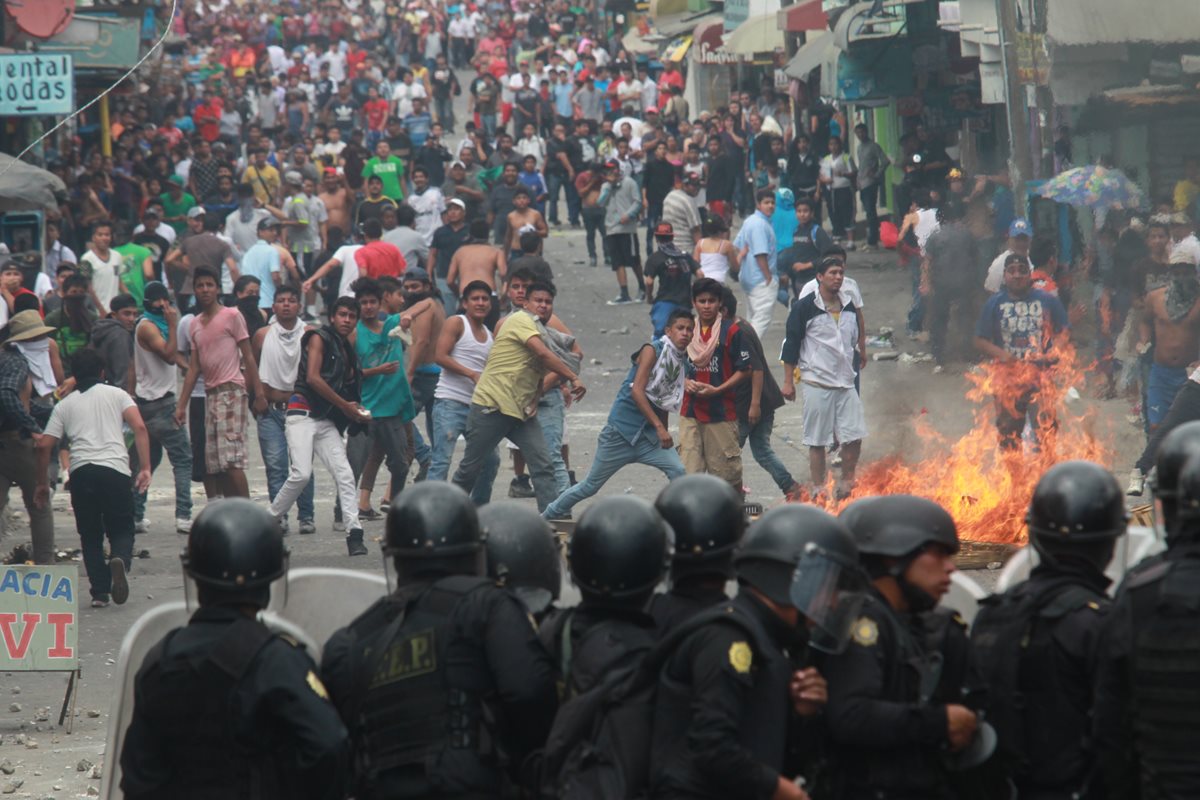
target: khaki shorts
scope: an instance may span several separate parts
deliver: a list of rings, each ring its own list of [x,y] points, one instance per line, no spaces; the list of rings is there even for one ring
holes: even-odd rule
[[[727,481],[740,493],[742,492],[742,470],[741,447],[738,437],[738,422],[734,420],[721,422],[701,423],[682,415],[679,419],[679,446],[681,459],[688,473],[708,473]]]
[[[205,464],[207,474],[216,474],[231,469],[246,469],[248,465],[245,441],[247,428],[248,406],[246,390],[242,386],[232,383],[225,383],[206,391],[205,416]]]

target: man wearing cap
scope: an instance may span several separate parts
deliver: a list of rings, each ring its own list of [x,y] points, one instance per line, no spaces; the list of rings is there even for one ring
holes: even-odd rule
[[[360,276],[377,279],[386,275],[399,279],[405,272],[407,264],[403,255],[396,246],[382,240],[382,224],[377,220],[367,220],[362,227],[362,233],[365,243],[354,255]]]
[[[279,239],[280,222],[272,217],[258,222],[258,241],[243,255],[241,267],[242,274],[256,277],[260,282],[259,309],[270,309],[274,302],[275,287],[283,284],[282,262],[280,255],[274,246]]]
[[[1171,215],[1171,252],[1172,256],[1178,253],[1183,254],[1192,265],[1200,268],[1200,242],[1195,234],[1192,219],[1187,211],[1177,211]]]
[[[354,221],[354,230],[359,232],[369,219],[382,223],[383,209],[387,207],[396,208],[397,202],[383,193],[383,179],[378,175],[372,175],[366,181],[367,195],[360,200],[355,210]]]
[[[469,175],[465,161],[460,159],[452,162],[449,168],[447,179],[441,187],[442,193],[448,204],[457,199],[462,206],[467,219],[473,219],[478,216],[479,210],[486,197],[476,178]],[[463,154],[474,152],[469,149],[464,148]]]
[[[1010,255],[1016,255],[1024,258],[1032,273],[1033,265],[1029,257],[1032,229],[1029,221],[1023,218],[1017,218],[1012,221],[1009,228],[1009,235],[1008,248],[993,260],[988,269],[984,285],[985,290],[993,294],[1001,290],[1004,282],[1005,265]]]
[[[655,339],[664,335],[668,320],[675,309],[691,310],[691,287],[693,278],[701,268],[692,256],[690,250],[680,250],[674,245],[675,233],[671,224],[665,221],[659,223],[653,231],[658,249],[646,260],[644,270],[647,295],[653,299],[650,313]],[[657,277],[660,281],[658,292],[654,293],[654,283]]]
[[[604,165],[606,180],[596,203],[605,208],[605,232],[604,244],[619,286],[619,295],[609,305],[633,303],[628,290],[625,268],[630,266],[635,274],[640,294],[639,300],[645,300],[645,288],[641,265],[636,254],[637,221],[643,210],[642,199],[636,183],[631,177],[624,176],[620,164],[612,159]]]
[[[16,485],[20,490],[30,521],[34,564],[55,564],[53,512],[49,503],[35,503],[37,484],[46,482],[47,476],[39,478],[36,466],[36,449],[42,437],[42,424],[49,416],[50,408],[34,402],[30,365],[22,350],[28,347],[35,347],[56,330],[44,324],[37,310],[26,310],[15,315],[8,322],[8,337],[0,347],[0,449],[0,515],[6,510],[10,487]]]
[[[380,140],[376,145],[375,151],[376,155],[367,161],[362,170],[362,177],[369,179],[377,176],[382,182],[382,194],[396,202],[403,200],[405,196],[402,184],[405,173],[404,163],[398,158],[391,154],[390,147],[386,140]]]
[[[173,227],[177,234],[183,234],[186,229],[186,216],[191,208],[198,206],[194,196],[184,191],[184,179],[176,175],[172,175],[166,181],[166,191],[159,196],[159,200],[162,204],[166,222]]]

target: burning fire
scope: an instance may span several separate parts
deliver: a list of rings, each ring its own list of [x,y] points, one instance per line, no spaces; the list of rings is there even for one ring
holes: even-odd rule
[[[923,414],[914,421],[915,432],[924,449],[919,462],[907,463],[898,455],[858,466],[855,488],[848,499],[834,503],[833,512],[858,498],[889,494],[909,494],[925,497],[942,505],[956,520],[960,537],[966,541],[1022,544],[1026,539],[1024,518],[1035,484],[1045,471],[1062,460],[1083,459],[1102,464],[1112,464],[1111,437],[1097,436],[1094,412],[1090,409],[1078,414],[1067,405],[1072,388],[1085,386],[1085,373],[1077,368],[1074,350],[1061,344],[1056,348],[1057,362],[1043,367],[1034,362],[1000,363],[986,362],[965,374],[970,384],[965,398],[975,404],[972,429],[955,442],[933,428]],[[1029,386],[1036,386],[1040,413],[1029,421],[1034,435],[1021,441],[1017,450],[1001,451],[996,424],[995,398],[1003,398],[1008,406]]]

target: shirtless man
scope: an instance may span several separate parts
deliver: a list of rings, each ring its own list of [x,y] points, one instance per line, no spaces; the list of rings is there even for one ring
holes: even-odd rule
[[[448,284],[457,294],[460,286],[465,286],[476,281],[482,281],[492,288],[493,300],[491,308],[485,320],[485,324],[489,330],[494,329],[499,318],[499,300],[497,296],[497,287],[503,283],[507,273],[507,261],[502,250],[488,243],[487,237],[489,229],[485,220],[477,219],[470,224],[470,239],[457,250],[451,260],[447,277]]]
[[[1147,389],[1147,419],[1152,432],[1163,421],[1175,397],[1188,379],[1188,366],[1200,356],[1200,285],[1194,265],[1180,253],[1171,257],[1169,283],[1148,293],[1139,326],[1138,353],[1147,353],[1153,341],[1154,354]]]
[[[430,303],[424,312],[412,318],[410,332],[412,340],[405,354],[405,370],[412,393],[416,414],[426,413],[425,430],[431,441],[433,436],[432,417],[432,407],[440,370],[436,362],[436,343],[446,316],[442,303]],[[402,284],[405,300],[405,312],[434,295],[429,274],[423,268],[409,268],[404,274]],[[424,480],[430,465],[431,451],[429,446],[420,434],[420,430],[414,425],[414,453],[420,469],[417,480]]]
[[[348,235],[352,232],[352,214],[355,202],[354,193],[347,185],[344,178],[332,168],[326,168],[319,192],[317,197],[325,204],[328,214],[327,229],[337,228]]]
[[[528,229],[535,230],[544,240],[548,235],[548,227],[542,214],[531,206],[531,198],[529,190],[522,185],[515,190],[513,198],[514,210],[507,215],[508,231],[504,249],[508,259],[519,257],[522,253],[519,242],[520,234]]]

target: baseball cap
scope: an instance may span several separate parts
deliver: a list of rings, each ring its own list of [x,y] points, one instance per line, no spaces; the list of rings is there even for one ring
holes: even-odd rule
[[[604,168],[607,170],[616,169],[620,169],[620,165],[618,161],[611,159],[604,163]]]
[[[465,169],[466,167],[465,163],[460,160],[454,160],[450,165],[451,168],[460,167]]]
[[[428,272],[423,268],[414,266],[407,269],[402,276],[402,281],[415,281],[430,282],[430,278]]]
[[[1169,258],[1169,265],[1175,265],[1179,264],[1182,265],[1197,266],[1191,255],[1180,248],[1176,248],[1171,254]]]
[[[187,211],[187,218],[194,219],[202,217],[207,213],[203,206],[195,206]]]
[[[258,231],[280,227],[279,221],[273,217],[269,217],[260,221],[257,226]]]
[[[181,187],[184,186],[184,181],[182,177],[176,174],[170,175],[167,180],[167,182]]]
[[[337,168],[333,167],[325,167],[323,171],[325,175],[337,175]]]
[[[1010,224],[1008,233],[1010,237],[1023,236],[1031,236],[1031,226],[1028,220],[1024,218],[1016,218]]]
[[[449,200],[447,204],[449,206],[455,206],[465,211],[466,209],[466,205],[462,199],[454,198]]]
[[[674,234],[673,226],[667,222],[660,222],[656,227],[654,231],[654,236],[657,238],[673,238]]]
[[[647,106],[644,110],[644,114],[653,114],[658,115],[658,109],[653,106]]]
[[[300,172],[295,170],[290,170],[285,173],[284,180],[286,183],[299,185],[303,182],[303,178]]]

